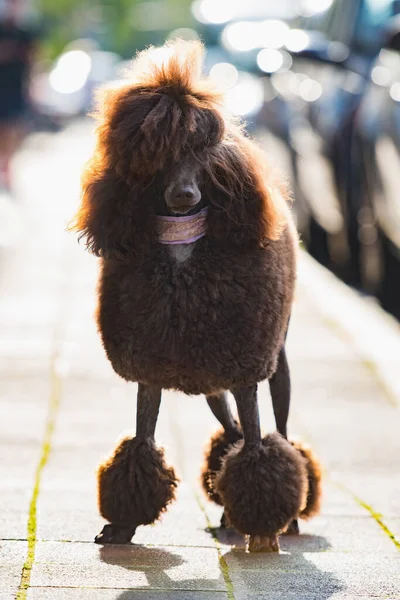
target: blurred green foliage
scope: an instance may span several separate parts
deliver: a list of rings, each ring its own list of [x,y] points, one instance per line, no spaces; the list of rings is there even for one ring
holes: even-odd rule
[[[170,31],[176,28],[194,26],[190,8],[192,0],[38,0],[37,4],[42,25],[42,55],[48,58],[55,58],[68,43],[78,38],[89,38],[95,40],[102,49],[114,51],[129,59],[135,52],[148,44],[161,44]]]

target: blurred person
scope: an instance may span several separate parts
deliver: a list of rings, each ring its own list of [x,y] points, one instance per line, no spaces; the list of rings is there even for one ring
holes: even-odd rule
[[[10,189],[10,162],[23,136],[24,130],[24,122],[29,106],[29,99],[28,86],[33,56],[35,41],[35,34],[31,28],[22,24],[24,15],[27,5],[24,0],[0,0],[0,137],[0,188]]]

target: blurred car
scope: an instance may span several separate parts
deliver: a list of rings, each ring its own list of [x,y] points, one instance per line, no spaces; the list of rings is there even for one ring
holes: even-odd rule
[[[258,59],[261,49],[273,48],[283,45],[284,37],[289,28],[287,23],[298,15],[299,0],[282,0],[278,3],[274,0],[248,0],[244,2],[237,0],[195,0],[192,7],[194,15],[198,21],[201,35],[207,46],[206,67],[210,74],[226,92],[228,109],[234,114],[245,118],[249,128],[257,126],[258,117],[270,95],[269,78],[261,76],[265,73],[258,65]],[[264,65],[269,59],[264,56]]]
[[[360,166],[360,185],[362,212],[360,235],[364,244],[373,244],[377,252],[376,271],[371,274],[375,281],[377,294],[384,308],[400,319],[400,131],[400,16],[392,21],[387,33],[386,42],[373,65],[370,78],[356,117],[353,148]]]
[[[398,0],[328,0],[324,5],[324,10],[301,21],[301,28],[292,30],[284,46],[293,60],[289,69],[276,71],[271,77],[271,85],[286,107],[286,121],[277,132],[277,120],[269,121],[266,114],[266,123],[275,134],[285,140],[290,154],[296,210],[299,228],[310,253],[320,262],[331,269],[349,283],[359,288],[368,287],[366,275],[371,268],[366,262],[371,256],[369,247],[373,236],[366,235],[370,217],[363,204],[361,169],[361,157],[354,143],[354,131],[359,108],[369,83],[375,59],[385,42],[386,29],[390,19],[400,11]]]

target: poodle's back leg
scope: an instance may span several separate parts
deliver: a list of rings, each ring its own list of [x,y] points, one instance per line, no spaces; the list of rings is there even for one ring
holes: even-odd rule
[[[287,439],[287,424],[289,413],[291,391],[290,372],[284,345],[280,352],[278,359],[277,368],[274,374],[269,381],[271,395],[277,431]],[[288,528],[287,534],[299,534],[299,527],[297,519],[294,519]]]
[[[229,432],[233,430],[238,431],[238,424],[233,415],[229,404],[227,392],[222,392],[220,393],[206,396],[207,402],[212,412],[222,426],[225,432]]]
[[[233,444],[243,438],[238,424],[233,415],[229,404],[227,391],[220,393],[206,396],[207,402],[212,412],[222,426],[222,428],[215,432],[211,437],[205,452],[205,459],[202,469],[201,478],[204,489],[209,498],[218,504],[222,504],[220,497],[214,488],[214,484],[217,474],[221,467],[222,460]],[[226,527],[228,524],[223,513],[221,520],[221,527]]]
[[[285,347],[283,346],[279,354],[277,368],[274,374],[269,381],[271,395],[277,431],[287,439],[287,423],[289,412],[291,389],[289,368],[286,355]]]
[[[139,384],[137,403],[137,414],[136,437],[127,437],[119,443],[112,456],[100,465],[98,472],[99,494],[99,506],[102,516],[110,522],[95,539],[96,543],[129,543],[138,525],[151,523],[155,521],[174,497],[177,480],[174,470],[166,465],[162,449],[156,448],[154,437],[161,398],[161,388]]]

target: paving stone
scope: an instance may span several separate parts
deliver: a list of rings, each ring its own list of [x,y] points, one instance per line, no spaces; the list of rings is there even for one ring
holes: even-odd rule
[[[0,489],[2,508],[0,512],[0,539],[10,540],[21,539],[26,539],[27,533],[27,527],[28,513],[31,496],[31,491],[26,485],[25,489],[15,485],[16,489]]]
[[[333,517],[319,516],[307,522],[300,521],[302,534],[298,536],[281,536],[281,549],[290,552],[309,552],[332,551],[356,553],[361,555],[371,553],[371,548],[377,554],[396,554],[397,550],[390,538],[383,533],[379,525],[372,519],[367,516],[363,517]]]
[[[227,600],[228,596],[226,592],[214,590],[215,591],[204,591],[198,592],[190,590],[181,591],[151,590],[142,591],[138,590],[111,590],[101,589],[89,590],[81,588],[30,588],[28,595],[28,600],[131,600]]]
[[[321,511],[323,516],[350,516],[363,518],[368,515],[366,512],[348,491],[344,490],[333,483],[329,478],[329,474],[324,475],[322,485],[322,492]]]
[[[48,490],[42,493],[38,511],[38,538],[46,540],[64,540],[93,542],[95,535],[100,532],[105,522],[98,513],[96,498],[96,483],[94,479],[87,492],[83,490]],[[190,487],[182,482],[177,489],[177,499],[168,509],[161,519],[153,525],[138,527],[133,540],[135,544],[203,546],[215,547],[212,536],[207,532],[207,522]]]
[[[236,594],[235,600],[321,600],[321,594],[317,591],[315,594],[311,592],[307,592],[306,595],[295,592],[294,593],[289,590],[282,591],[278,590],[276,591],[266,591],[254,594],[248,594],[246,591],[246,595]],[[322,598],[329,598],[329,600],[378,600],[382,599],[389,600],[396,600],[400,599],[400,596],[358,596],[349,596],[345,593],[338,592],[334,592],[328,596],[322,596]]]
[[[26,538],[27,518],[37,464],[40,456],[49,395],[49,386],[46,379],[24,377],[14,379],[8,375],[0,378],[0,491],[2,503],[2,509],[0,515],[0,538]]]
[[[397,456],[391,454],[386,468],[379,469],[372,463],[370,469],[367,468],[354,471],[349,469],[348,471],[332,471],[332,478],[342,483],[351,490],[363,501],[371,507],[373,511],[383,516],[383,521],[394,518],[400,519],[400,470],[397,457],[400,456],[400,448]]]
[[[0,568],[0,596],[3,600],[3,594],[16,594],[20,583],[21,577],[22,567],[10,566],[5,567],[1,565]]]
[[[225,585],[220,571],[217,550],[210,548],[126,546],[98,546],[91,544],[42,542],[37,544],[35,564],[33,568],[31,582],[32,586],[90,587],[121,588],[200,590],[225,590]]]
[[[299,521],[301,534],[297,536],[287,535],[280,536],[280,545],[282,553],[329,552],[345,552],[361,554],[370,554],[373,547],[375,553],[396,554],[397,548],[391,539],[383,533],[379,525],[368,516],[358,517],[326,516],[322,515],[316,517],[308,522]],[[216,529],[218,540],[224,545],[231,545],[239,549],[245,549],[246,545],[245,538],[232,530]]]
[[[5,599],[9,594],[14,595],[14,599],[20,583],[22,570],[27,554],[27,543],[22,541],[2,541],[0,543],[0,596],[1,600]]]
[[[371,596],[381,596],[392,597],[400,594],[400,555],[373,555],[359,556],[355,554],[326,552],[272,555],[267,558],[260,555],[251,555],[236,551],[224,555],[230,569],[230,575],[234,585],[236,600],[241,600],[249,597],[253,594],[273,593],[277,596],[289,592],[299,597],[316,597],[320,600],[331,598],[334,593],[340,593],[345,596],[356,597],[365,595],[366,589]]]

